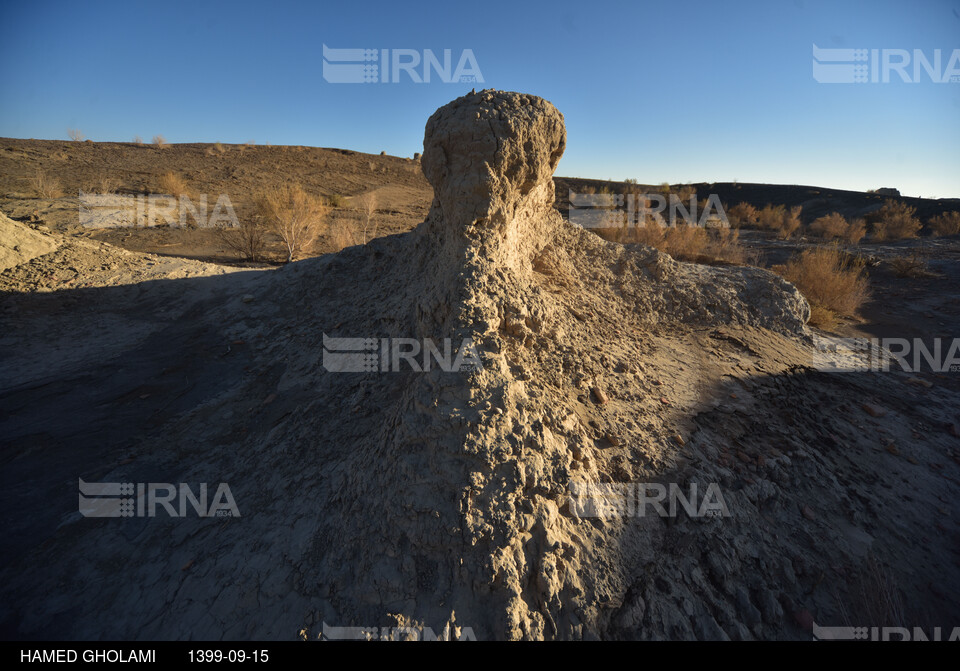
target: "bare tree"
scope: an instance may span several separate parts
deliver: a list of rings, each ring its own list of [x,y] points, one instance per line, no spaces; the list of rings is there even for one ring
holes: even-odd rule
[[[261,193],[256,199],[256,206],[269,229],[281,238],[287,250],[287,262],[294,261],[323,232],[329,207],[322,198],[308,193],[298,184],[277,187]]]
[[[242,258],[254,262],[261,260],[265,244],[266,227],[261,217],[246,217],[236,226],[229,226],[219,222],[215,228],[219,239]]]
[[[365,193],[357,199],[357,203],[361,212],[362,217],[361,230],[362,244],[365,244],[376,236],[376,231],[378,223],[374,218],[377,208],[377,197],[375,192],[371,191]]]

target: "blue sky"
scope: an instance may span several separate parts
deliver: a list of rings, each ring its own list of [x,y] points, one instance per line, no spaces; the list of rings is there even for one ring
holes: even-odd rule
[[[0,6],[0,136],[66,139],[67,128],[79,128],[90,140],[121,141],[161,134],[170,142],[302,144],[408,156],[421,149],[424,122],[437,107],[470,90],[472,83],[413,83],[403,72],[398,83],[333,84],[322,78],[323,47],[431,50],[438,55],[451,48],[454,62],[470,48],[485,82],[475,87],[526,91],[551,100],[566,117],[569,145],[557,174],[604,179],[636,178],[644,183],[734,181],[814,185],[861,190],[889,185],[915,196],[960,197],[960,83],[900,82],[869,84],[821,84],[812,77],[812,47],[921,50],[930,57],[940,48],[945,68],[953,49],[960,49],[960,0],[845,2],[798,0],[755,2],[433,2],[175,2],[66,2],[5,0]]]

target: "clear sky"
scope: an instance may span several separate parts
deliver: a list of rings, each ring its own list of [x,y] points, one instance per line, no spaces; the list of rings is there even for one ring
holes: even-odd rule
[[[887,186],[915,196],[960,197],[960,83],[902,82],[855,84],[818,83],[812,75],[812,47],[921,50],[932,62],[936,48],[942,51],[942,71],[954,49],[960,49],[960,0],[846,2],[801,0],[742,2],[542,2],[389,2],[342,0],[335,2],[88,1],[0,0],[0,136],[67,139],[67,128],[77,128],[92,140],[122,141],[161,134],[170,142],[302,144],[408,156],[421,150],[424,122],[437,107],[475,87],[525,91],[551,100],[566,117],[569,145],[558,170],[559,175],[612,179],[637,178],[641,183],[734,181],[814,185],[862,190]],[[334,48],[430,50],[441,58],[449,48],[455,65],[464,50],[471,49],[484,83],[415,83],[403,72],[398,83],[330,83],[323,78],[323,45]]]

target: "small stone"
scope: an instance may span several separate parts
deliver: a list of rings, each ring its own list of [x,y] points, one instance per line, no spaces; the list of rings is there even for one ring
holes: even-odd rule
[[[254,296],[250,294],[247,294],[242,297],[242,301],[245,303],[249,303],[253,301],[254,300]]]
[[[887,411],[883,408],[874,404],[868,403],[861,404],[861,408],[866,412],[873,417],[881,417],[885,415]]]
[[[815,519],[815,515],[813,511],[809,506],[805,505],[801,510],[803,516],[807,519],[811,521]]]
[[[673,436],[673,440],[680,446],[684,446],[685,442],[683,438],[680,434],[676,434]]]
[[[599,386],[595,386],[592,388],[592,392],[598,404],[602,405],[606,404],[609,400],[608,396]]]

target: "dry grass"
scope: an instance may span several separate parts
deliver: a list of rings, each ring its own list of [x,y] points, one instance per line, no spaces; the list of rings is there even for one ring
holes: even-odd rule
[[[323,198],[306,192],[300,184],[292,184],[269,189],[258,194],[255,199],[256,207],[269,229],[280,237],[287,250],[287,262],[292,261],[302,255],[324,230],[327,225],[326,219],[330,208]]]
[[[88,190],[90,192],[105,195],[115,193],[119,187],[119,181],[105,174],[100,174],[96,180],[91,184]]]
[[[795,256],[782,266],[774,266],[773,270],[795,285],[811,304],[812,312],[810,323],[816,326],[827,326],[835,316],[854,316],[856,312],[869,297],[869,286],[861,259],[842,253],[836,246],[822,246],[806,250]]]
[[[355,224],[352,220],[346,219],[339,219],[329,227],[327,235],[334,252],[338,252],[345,248],[359,244]]]
[[[880,241],[916,238],[923,224],[916,217],[916,208],[908,205],[902,201],[888,199],[874,217],[872,238]]]
[[[909,624],[901,592],[892,572],[874,553],[869,553],[863,564],[849,580],[850,588],[845,598],[836,597],[842,620],[847,626],[862,627],[904,627]]]
[[[180,175],[171,171],[169,171],[160,175],[157,182],[160,193],[176,196],[180,196],[187,193],[187,184],[185,179]]]
[[[78,129],[72,128],[68,128],[67,132],[68,136],[71,140],[76,142],[80,142],[84,141],[85,137],[83,133]]]
[[[928,221],[933,235],[940,236],[951,236],[960,233],[960,212],[954,211],[940,213]]]
[[[162,135],[155,135],[152,139],[152,143],[155,147],[159,149],[163,149],[168,143]]]
[[[141,136],[137,135],[132,139],[133,144],[138,145],[138,146],[143,145],[143,140]]]
[[[62,186],[59,180],[39,168],[33,178],[31,178],[31,184],[37,196],[43,198],[59,198],[63,196],[63,191]]]

